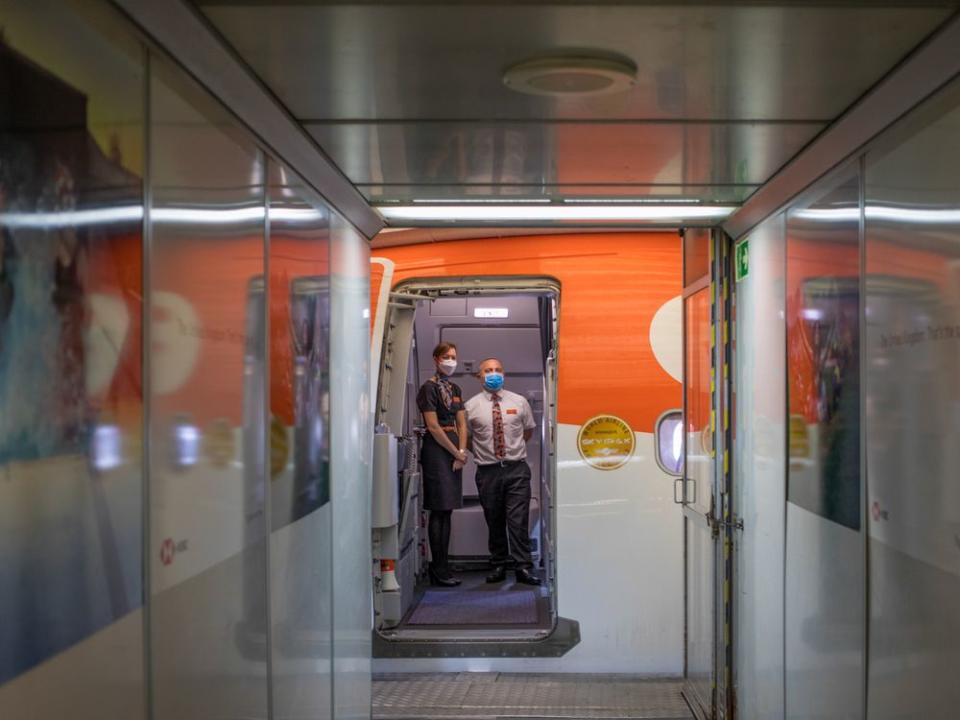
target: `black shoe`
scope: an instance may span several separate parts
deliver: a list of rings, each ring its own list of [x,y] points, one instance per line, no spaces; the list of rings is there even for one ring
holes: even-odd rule
[[[505,581],[506,577],[506,569],[503,565],[494,567],[494,571],[486,577],[486,583],[499,583]]]
[[[530,571],[519,567],[516,571],[516,578],[517,582],[528,585],[537,586],[541,585],[541,579]]]
[[[428,572],[431,584],[431,585],[445,587],[455,587],[460,585],[461,581],[448,574],[443,574],[439,573],[432,568],[429,568]]]

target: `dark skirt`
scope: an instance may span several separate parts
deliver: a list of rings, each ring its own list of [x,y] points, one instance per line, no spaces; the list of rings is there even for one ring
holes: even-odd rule
[[[423,488],[423,508],[429,510],[452,510],[462,507],[462,470],[454,471],[452,467],[455,458],[437,442],[429,432],[423,439],[420,458],[422,470]],[[458,434],[453,431],[447,431],[447,436],[456,447],[458,444]]]

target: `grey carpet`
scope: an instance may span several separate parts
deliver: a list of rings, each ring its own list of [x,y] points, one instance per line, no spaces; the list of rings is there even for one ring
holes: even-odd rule
[[[532,624],[538,622],[537,597],[533,590],[525,589],[493,590],[450,590],[428,589],[407,621],[408,625],[449,625]]]

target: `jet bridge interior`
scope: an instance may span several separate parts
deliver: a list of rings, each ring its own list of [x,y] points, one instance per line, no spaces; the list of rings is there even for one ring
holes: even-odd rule
[[[960,0],[455,0],[4,0],[0,27],[0,717],[48,720],[262,718],[473,717],[690,717],[706,720],[951,718],[960,706],[960,496],[960,39]],[[418,457],[422,428],[412,397],[430,371],[430,349],[442,337],[461,347],[459,383],[469,397],[478,358],[502,355],[509,387],[529,398],[537,417],[530,524],[541,588],[484,584],[484,528],[470,465],[451,543],[459,589],[429,587]],[[402,281],[370,304],[370,254],[394,257]],[[654,677],[675,709],[655,710]]]

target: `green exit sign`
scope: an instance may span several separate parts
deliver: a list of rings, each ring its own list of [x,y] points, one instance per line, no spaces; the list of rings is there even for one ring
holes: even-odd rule
[[[749,271],[749,240],[744,240],[735,246],[734,260],[735,264],[735,279],[738,283],[747,276]]]

